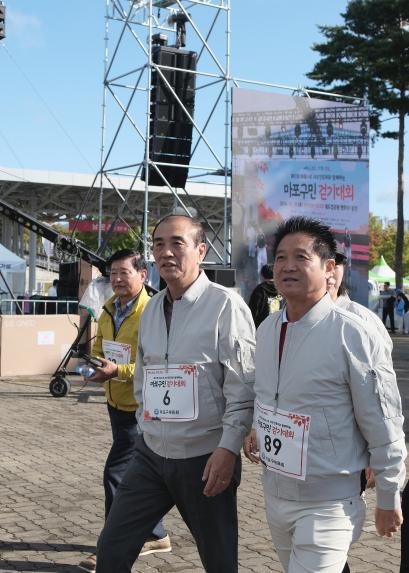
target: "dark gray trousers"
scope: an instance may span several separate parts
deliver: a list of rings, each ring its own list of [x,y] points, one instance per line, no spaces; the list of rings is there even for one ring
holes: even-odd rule
[[[203,495],[204,484],[202,477],[205,466],[210,454],[188,459],[167,459],[155,454],[145,444],[140,435],[136,443],[135,456],[130,462],[124,477],[117,491],[104,528],[98,541],[97,554],[97,573],[130,573],[133,565],[146,539],[160,519],[175,505],[189,528],[196,542],[201,560],[207,573],[238,573],[238,536],[236,492],[240,481],[241,461],[238,456],[232,482],[224,492],[212,498],[208,498]]]
[[[119,410],[107,404],[111,425],[113,440],[112,446],[106,461],[103,480],[105,492],[105,518],[106,520],[112,506],[115,495],[119,485],[126,471],[128,465],[134,454],[135,445],[138,435],[138,427],[135,416],[135,412],[128,412]],[[149,537],[161,539],[168,535],[161,520],[153,529]]]

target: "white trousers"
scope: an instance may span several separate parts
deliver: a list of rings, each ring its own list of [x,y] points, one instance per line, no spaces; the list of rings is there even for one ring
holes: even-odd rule
[[[342,573],[350,545],[359,538],[364,522],[366,505],[364,500],[359,496],[337,501],[321,502],[302,502],[286,500],[265,494],[267,519],[278,556],[286,573]]]
[[[403,333],[405,329],[404,326],[404,315],[399,315],[399,314],[395,312],[395,328],[398,333]]]
[[[404,331],[405,333],[409,333],[409,311],[408,311],[404,314],[403,321],[404,327]]]

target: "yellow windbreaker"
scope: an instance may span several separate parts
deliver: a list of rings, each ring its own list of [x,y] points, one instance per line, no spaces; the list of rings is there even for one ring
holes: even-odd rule
[[[114,341],[131,345],[131,355],[129,364],[118,365],[118,377],[105,382],[104,387],[107,401],[112,406],[120,410],[127,411],[136,411],[137,405],[134,397],[133,386],[133,382],[135,367],[135,359],[139,328],[141,315],[145,306],[150,298],[144,287],[134,304],[130,314],[124,319],[115,337],[114,319],[114,302],[116,295],[112,296],[104,305],[104,309],[98,321],[98,326],[96,338],[92,350],[92,356],[104,356],[103,349],[103,340]]]

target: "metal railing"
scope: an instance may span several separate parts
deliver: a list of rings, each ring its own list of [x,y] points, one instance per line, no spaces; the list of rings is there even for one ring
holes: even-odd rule
[[[42,315],[69,314],[77,314],[78,310],[78,301],[72,300],[49,299],[45,298],[33,299],[20,299],[16,300],[10,299],[4,299],[0,300],[0,315],[19,315],[23,314],[32,315]]]

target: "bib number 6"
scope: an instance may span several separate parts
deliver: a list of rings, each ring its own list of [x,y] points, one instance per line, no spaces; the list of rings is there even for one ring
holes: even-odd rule
[[[169,390],[167,390],[164,396],[163,400],[163,404],[166,406],[168,406],[169,405],[171,400],[170,401]]]
[[[273,446],[273,448],[275,448],[274,456],[278,454],[282,446],[282,443],[280,439],[276,438],[272,441],[271,436],[267,435],[265,435],[265,440],[264,445],[265,449],[267,452],[271,452]]]

